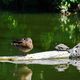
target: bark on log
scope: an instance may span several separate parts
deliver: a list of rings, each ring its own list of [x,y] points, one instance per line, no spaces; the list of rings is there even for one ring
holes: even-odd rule
[[[68,51],[45,51],[47,52],[42,52],[30,54],[28,54],[25,56],[4,56],[0,57],[0,60],[7,60],[11,61],[18,60],[29,60],[42,59],[47,59],[54,58],[52,59],[57,58],[69,58],[70,54]]]

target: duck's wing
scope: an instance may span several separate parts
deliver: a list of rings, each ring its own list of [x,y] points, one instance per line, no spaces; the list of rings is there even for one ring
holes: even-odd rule
[[[68,50],[70,48],[64,44],[59,44],[55,46],[55,49],[60,50]]]

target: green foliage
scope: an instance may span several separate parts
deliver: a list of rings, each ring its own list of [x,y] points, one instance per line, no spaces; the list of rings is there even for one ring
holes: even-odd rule
[[[74,3],[80,1],[78,0],[69,0]]]
[[[60,5],[59,3],[59,8],[60,8],[62,13],[65,13],[67,11],[68,13],[68,10],[71,6],[72,3],[76,4],[77,2],[79,5],[80,1],[80,0],[61,0]]]

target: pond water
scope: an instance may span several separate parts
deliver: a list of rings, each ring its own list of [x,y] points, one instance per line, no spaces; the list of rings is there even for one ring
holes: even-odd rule
[[[20,51],[13,46],[11,44],[12,41],[16,39],[21,38],[31,37],[33,41],[34,47],[32,51],[31,51],[27,53],[32,53],[46,51],[54,50],[54,48],[57,44],[62,43],[63,43],[70,47],[71,48],[76,45],[76,44],[80,42],[80,14],[74,15],[76,14],[71,14],[70,16],[66,16],[59,14],[45,13],[41,14],[33,13],[28,14],[22,13],[24,14],[16,13],[4,12],[0,12],[0,48],[0,56],[7,56],[22,55],[27,54]],[[0,62],[0,80],[28,80],[26,79],[23,78],[26,77],[27,73],[24,71],[30,70],[28,73],[32,74],[32,78],[31,80],[72,80],[70,79],[76,80],[80,80],[80,76],[79,78],[80,72],[80,60],[61,59],[62,60],[48,60],[40,61],[37,63],[36,61],[32,63],[24,62],[13,62],[15,63],[9,62]],[[30,62],[32,62],[31,60]],[[27,79],[29,80],[31,79]]]

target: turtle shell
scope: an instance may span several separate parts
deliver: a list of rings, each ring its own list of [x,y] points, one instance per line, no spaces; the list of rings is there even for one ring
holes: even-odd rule
[[[80,48],[80,43],[77,44],[77,45],[72,48]]]
[[[55,46],[55,49],[62,51],[69,50],[69,47],[63,44],[58,44],[60,45]]]

